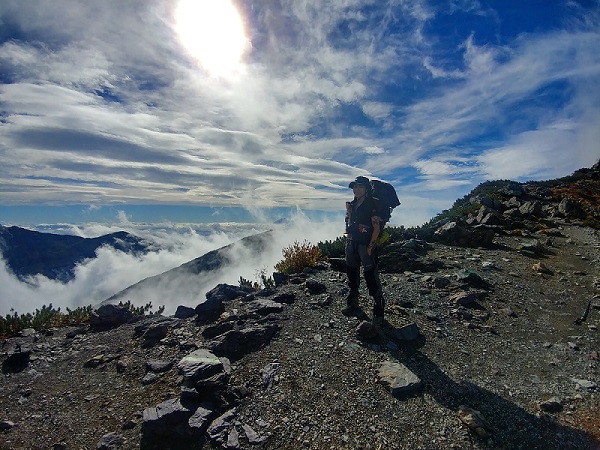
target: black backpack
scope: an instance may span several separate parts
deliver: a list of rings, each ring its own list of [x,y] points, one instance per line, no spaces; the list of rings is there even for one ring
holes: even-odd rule
[[[384,225],[389,221],[393,209],[400,204],[400,202],[393,186],[386,182],[378,180],[371,180],[371,196],[379,201],[380,216],[384,223]]]

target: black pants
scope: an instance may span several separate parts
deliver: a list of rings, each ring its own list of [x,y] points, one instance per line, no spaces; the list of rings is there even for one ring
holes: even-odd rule
[[[377,268],[377,249],[375,248],[371,255],[368,254],[366,245],[356,243],[348,239],[346,246],[346,261],[348,280],[349,286],[352,294],[358,294],[360,283],[360,267],[362,263],[364,271],[364,276],[369,293],[374,298],[374,315],[382,317],[384,309],[384,301],[382,289]]]

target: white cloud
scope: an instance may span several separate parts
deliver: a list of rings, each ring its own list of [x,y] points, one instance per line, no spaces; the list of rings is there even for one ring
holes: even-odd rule
[[[7,314],[12,307],[19,313],[32,312],[37,308],[52,303],[54,307],[68,308],[97,304],[140,280],[162,273],[205,254],[210,251],[237,241],[243,236],[256,233],[260,228],[251,232],[250,228],[237,225],[230,234],[220,231],[201,235],[191,230],[186,233],[177,233],[175,227],[169,226],[163,231],[153,229],[144,231],[147,237],[160,242],[161,250],[137,257],[105,248],[99,250],[96,258],[77,266],[75,278],[65,285],[38,275],[30,284],[20,282],[3,267],[0,271],[0,281],[3,287],[0,297],[0,315]],[[155,308],[162,305],[166,307],[166,314],[173,314],[178,305],[183,304],[193,307],[205,300],[205,293],[219,283],[238,284],[240,276],[252,281],[258,281],[256,272],[265,269],[267,276],[271,276],[275,264],[283,258],[282,249],[294,243],[306,241],[316,245],[319,241],[332,240],[342,235],[344,223],[340,213],[340,221],[319,221],[311,220],[299,210],[286,225],[274,226],[273,239],[260,255],[237,247],[232,254],[232,265],[209,275],[197,275],[165,281],[163,286],[136,292],[126,299],[141,307],[151,301]],[[104,231],[95,224],[89,228],[80,229],[80,234]]]
[[[503,159],[499,153],[521,145],[521,136],[538,129],[539,158],[532,158],[541,173],[550,173],[555,166],[556,145],[540,136],[558,122],[573,121],[578,123],[562,174],[593,158],[598,135],[599,33],[584,20],[569,30],[521,35],[512,42],[481,41],[477,33],[464,37],[463,45],[447,49],[428,26],[437,13],[428,1],[379,3],[358,0],[334,2],[303,1],[262,2],[247,10],[253,48],[238,79],[208,77],[182,51],[172,28],[173,1],[123,2],[108,0],[101,2],[44,1],[33,3],[5,0],[0,5],[0,17],[47,43],[43,45],[14,40],[0,44],[0,62],[14,80],[0,89],[5,116],[0,124],[0,183],[7,188],[2,197],[12,204],[28,202],[93,204],[138,203],[236,205],[250,200],[254,207],[298,205],[336,210],[340,195],[335,188],[364,170],[380,178],[395,176],[396,170],[419,166],[429,185],[417,184],[426,191],[452,181],[476,183],[496,173],[528,176],[532,169],[487,166]],[[499,20],[477,1],[453,0],[443,14],[458,12]],[[348,122],[343,107],[350,105],[377,124],[374,128]],[[562,104],[546,107],[544,94],[558,85]],[[461,157],[482,165],[481,173],[460,168]],[[455,160],[434,157],[454,151]],[[463,179],[447,180],[450,173]]]

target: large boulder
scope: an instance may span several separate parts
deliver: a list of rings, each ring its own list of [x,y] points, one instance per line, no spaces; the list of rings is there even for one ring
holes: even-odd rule
[[[224,302],[248,295],[256,292],[255,288],[244,286],[238,286],[226,284],[219,284],[210,291],[206,293],[206,301],[196,306],[195,312],[198,316],[198,322],[210,322],[217,318],[224,310]]]
[[[219,336],[207,344],[207,348],[217,355],[237,359],[248,353],[259,350],[268,344],[282,326],[278,323],[269,323],[261,325],[253,325],[241,330],[231,330]]]
[[[123,306],[111,304],[104,304],[92,312],[90,319],[90,328],[95,331],[105,331],[130,322],[134,319],[134,314],[127,308]]]
[[[495,233],[493,229],[483,226],[468,227],[461,225],[457,222],[449,222],[436,230],[433,237],[435,241],[450,245],[464,247],[488,247],[492,244]]]

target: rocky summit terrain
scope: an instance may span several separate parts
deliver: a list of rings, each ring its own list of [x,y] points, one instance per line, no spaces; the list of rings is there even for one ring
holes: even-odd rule
[[[127,309],[106,303],[95,311],[89,326],[42,330],[23,330],[19,336],[1,341],[0,408],[0,449],[54,450],[93,449],[198,449],[202,448],[281,449],[600,449],[600,272],[600,237],[597,230],[585,224],[587,213],[570,216],[562,199],[527,188],[521,195],[472,196],[475,212],[461,220],[443,220],[427,238],[416,236],[384,246],[381,253],[381,276],[386,302],[386,323],[377,328],[370,322],[371,302],[363,285],[360,312],[351,318],[341,314],[347,292],[343,264],[334,258],[300,274],[275,277],[276,287],[263,289],[226,285],[217,285],[200,305],[181,305],[174,316],[134,316]]]

